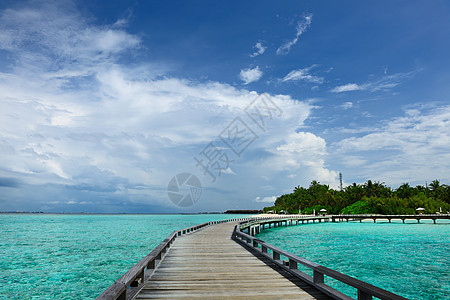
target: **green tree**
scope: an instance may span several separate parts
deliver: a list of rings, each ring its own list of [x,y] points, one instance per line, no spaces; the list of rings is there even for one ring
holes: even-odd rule
[[[370,214],[377,213],[377,209],[373,207],[368,203],[365,201],[361,200],[343,209],[340,213],[343,214]]]
[[[323,208],[327,209],[328,213],[336,214],[341,213],[369,213],[392,214],[413,214],[418,212],[416,210],[419,206],[425,208],[425,213],[433,213],[438,212],[442,209],[443,212],[450,211],[450,186],[442,184],[437,180],[432,181],[429,185],[412,187],[407,183],[403,183],[394,191],[383,183],[373,181],[369,180],[363,184],[358,184],[354,183],[346,187],[342,191],[331,189],[328,185],[322,184],[317,180],[313,180],[307,189],[300,186],[295,187],[292,193],[279,196],[276,200],[274,206],[264,208],[265,212],[272,210],[277,213],[283,210],[289,213],[296,213],[299,211],[310,214],[315,208],[316,212]]]

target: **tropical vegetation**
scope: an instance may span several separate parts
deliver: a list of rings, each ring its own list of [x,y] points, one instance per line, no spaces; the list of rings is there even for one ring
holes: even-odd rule
[[[283,212],[295,214],[299,213],[306,214],[318,213],[324,209],[331,214],[406,214],[429,213],[448,213],[450,210],[450,186],[445,184],[441,184],[439,180],[435,180],[424,186],[418,185],[414,188],[407,183],[400,185],[397,189],[393,189],[380,182],[373,182],[369,180],[363,184],[358,184],[354,183],[338,190],[332,189],[327,185],[318,183],[320,182],[313,180],[308,188],[299,186],[295,187],[292,193],[282,195],[277,198],[273,206],[264,208],[264,212],[271,212],[278,213]]]

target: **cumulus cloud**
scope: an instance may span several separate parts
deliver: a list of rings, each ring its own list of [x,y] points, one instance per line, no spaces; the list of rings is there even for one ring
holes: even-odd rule
[[[267,48],[266,46],[262,46],[264,45],[260,42],[257,42],[253,48],[256,48],[256,50],[252,55],[251,53],[250,57],[255,57],[263,54]]]
[[[312,66],[307,68],[293,70],[286,75],[282,80],[283,82],[290,81],[301,81],[301,80],[313,83],[322,84],[325,78],[312,75],[308,72],[316,66],[314,65]]]
[[[254,68],[252,68],[244,69],[240,71],[240,77],[243,82],[244,80],[244,84],[246,85],[252,82],[256,82],[257,81],[262,77],[263,73],[259,68],[258,66]]]
[[[341,162],[348,167],[360,166],[360,176],[366,178],[376,178],[392,184],[400,184],[404,182],[418,182],[423,184],[422,180],[439,178],[446,181],[450,180],[448,172],[450,157],[448,150],[450,146],[450,105],[431,108],[420,107],[406,110],[404,116],[385,121],[383,125],[373,128],[369,133],[344,139],[335,145],[337,153],[342,158]]]
[[[286,174],[282,179],[287,181],[288,177],[290,182],[295,182],[307,185],[310,181],[315,179],[333,186],[337,187],[338,183],[337,177],[338,173],[327,168],[325,164],[325,158],[328,156],[326,143],[324,139],[310,132],[291,132],[286,134],[280,135],[280,139],[275,140],[276,146],[269,152],[273,155],[260,164],[271,169]]]
[[[286,42],[279,47],[276,52],[277,55],[284,55],[289,53],[292,46],[294,46],[298,41],[300,36],[310,27],[312,20],[313,15],[312,14],[308,14],[304,16],[302,20],[297,23],[296,30],[296,34],[294,38],[293,39]]]
[[[0,69],[0,89],[2,93],[0,104],[0,206],[5,210],[85,211],[112,212],[173,211],[177,209],[167,198],[167,184],[174,175],[181,172],[191,172],[200,178],[204,187],[203,198],[191,209],[195,211],[224,210],[234,206],[255,208],[255,199],[260,187],[270,181],[271,185],[263,188],[276,195],[280,189],[290,189],[300,181],[326,177],[327,172],[323,159],[323,149],[319,146],[304,150],[304,159],[298,158],[302,144],[298,138],[291,137],[310,115],[313,108],[308,102],[285,95],[267,95],[283,113],[267,116],[265,132],[258,127],[245,111],[259,94],[218,82],[194,82],[181,78],[155,76],[152,70],[159,68],[157,64],[140,62],[138,68],[120,64],[121,55],[140,52],[141,37],[127,33],[121,28],[122,20],[110,25],[95,26],[81,16],[73,7],[45,2],[33,2],[28,6],[1,12],[0,49],[9,53],[8,69]],[[256,141],[240,156],[230,157],[232,164],[223,170],[215,184],[193,159],[211,142],[217,141],[219,135],[237,116],[256,133]],[[256,81],[263,75],[257,66],[242,73],[245,84]],[[298,165],[303,172],[294,179],[283,177],[283,172],[300,173]],[[313,151],[319,151],[322,161],[313,161]],[[309,143],[309,138],[303,138],[304,143]],[[296,151],[288,150],[295,145]],[[241,199],[249,199],[240,204]]]

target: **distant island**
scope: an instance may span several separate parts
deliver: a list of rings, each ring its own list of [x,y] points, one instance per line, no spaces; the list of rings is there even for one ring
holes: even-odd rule
[[[263,210],[264,213],[312,214],[314,212],[318,213],[325,210],[329,214],[413,214],[422,213],[426,214],[445,213],[449,213],[450,209],[450,185],[442,184],[437,179],[424,186],[419,185],[415,187],[411,187],[407,182],[401,185],[396,189],[392,189],[383,183],[368,181],[363,184],[358,184],[354,183],[339,190],[330,189],[328,185],[322,184],[315,180],[313,180],[308,188],[299,186],[295,187],[292,193],[282,195],[276,199],[274,206],[266,207]]]
[[[224,214],[258,214],[263,212],[260,210],[228,210],[224,212],[226,213]]]

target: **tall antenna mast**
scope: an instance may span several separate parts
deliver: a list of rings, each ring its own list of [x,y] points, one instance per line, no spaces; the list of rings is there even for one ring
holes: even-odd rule
[[[339,176],[340,184],[339,188],[340,186],[340,191],[344,190],[343,189],[342,174],[340,171]]]

